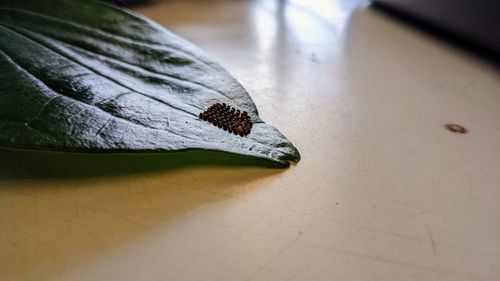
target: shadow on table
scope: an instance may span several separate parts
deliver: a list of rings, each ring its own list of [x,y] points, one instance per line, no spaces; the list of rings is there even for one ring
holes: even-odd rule
[[[105,177],[144,173],[165,172],[184,168],[205,166],[220,167],[257,167],[278,168],[283,167],[274,163],[260,159],[224,153],[196,151],[151,154],[115,154],[111,153],[97,154],[44,152],[32,151],[0,149],[0,179],[39,178],[74,178]]]
[[[182,257],[188,257],[195,247],[201,251],[212,251],[211,243],[202,243],[194,238],[205,236],[215,238],[219,235],[231,235],[223,228],[212,226],[239,208],[239,197],[247,196],[263,186],[259,181],[267,181],[284,169],[255,169],[269,164],[260,160],[212,152],[192,152],[169,154],[79,154],[0,150],[0,220],[4,228],[0,227],[0,275],[6,280],[28,280],[35,277],[40,280],[85,280],[103,264],[115,264],[113,279],[123,280],[125,276],[151,268],[159,269],[155,280],[169,280],[164,274],[177,266],[162,259],[144,258],[150,255],[157,255],[162,251],[168,253],[176,251]],[[237,191],[238,198],[225,195]],[[253,218],[242,216],[242,223]],[[128,251],[133,255],[123,256]]]

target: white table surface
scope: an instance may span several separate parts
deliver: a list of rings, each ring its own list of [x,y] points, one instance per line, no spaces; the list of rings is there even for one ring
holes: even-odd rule
[[[370,9],[362,2],[314,0],[302,1],[192,1],[170,0],[135,9],[200,46],[230,71],[249,91],[265,121],[279,128],[300,150],[303,160],[287,169],[273,169],[219,155],[140,156],[120,157],[59,155],[5,151],[0,152],[0,280],[159,280],[191,281],[378,280],[464,281],[469,280],[500,280],[500,70],[492,64]],[[458,123],[470,131],[466,134],[454,134],[443,126],[447,123]]]

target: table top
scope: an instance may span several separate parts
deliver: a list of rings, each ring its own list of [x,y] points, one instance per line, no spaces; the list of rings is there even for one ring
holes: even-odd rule
[[[178,281],[337,280],[500,280],[500,83],[498,66],[375,11],[362,1],[264,1],[192,1],[170,0],[137,7],[136,11],[149,17],[201,47],[240,81],[254,99],[263,120],[276,127],[299,148],[303,160],[287,169],[268,168],[251,161],[220,154],[131,155],[125,156],[56,154],[0,151],[0,280],[174,280]]]

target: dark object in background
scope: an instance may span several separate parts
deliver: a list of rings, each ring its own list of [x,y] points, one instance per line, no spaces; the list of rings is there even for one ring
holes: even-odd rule
[[[155,1],[153,0],[105,0],[103,1],[108,2],[118,6],[121,7],[129,8],[130,7],[148,3]]]
[[[500,1],[496,0],[374,0],[374,6],[394,15],[402,16],[409,20],[422,25],[426,28],[455,41],[478,50],[483,53],[487,53],[498,58],[500,55]]]

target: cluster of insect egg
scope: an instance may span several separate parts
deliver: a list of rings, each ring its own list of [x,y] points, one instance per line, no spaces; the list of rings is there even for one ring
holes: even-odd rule
[[[199,118],[203,120],[207,121],[220,128],[236,135],[245,136],[249,134],[252,128],[253,124],[250,117],[246,111],[241,111],[234,108],[224,103],[216,103],[208,108],[205,112],[200,113]]]

